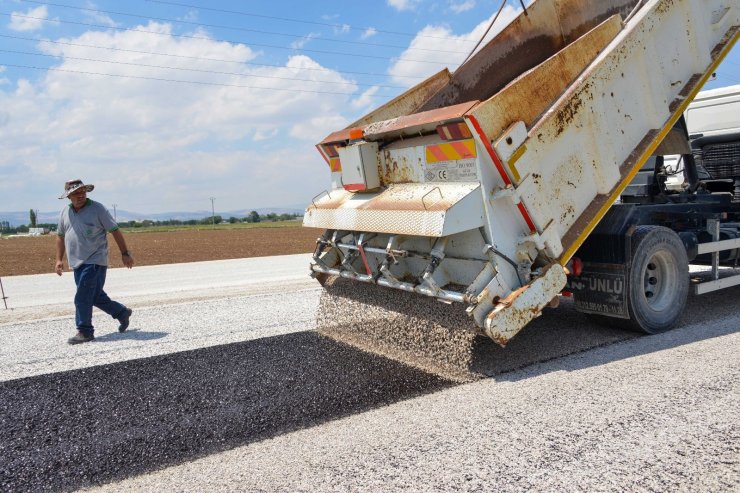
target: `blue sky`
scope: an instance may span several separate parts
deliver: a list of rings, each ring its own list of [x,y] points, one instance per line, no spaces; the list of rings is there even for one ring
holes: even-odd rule
[[[57,198],[66,179],[80,178],[96,185],[94,199],[138,213],[210,209],[210,197],[216,197],[217,211],[304,204],[329,185],[328,169],[313,146],[327,134],[342,127],[445,66],[454,69],[482,35],[501,0],[376,0],[372,2],[324,1],[134,0],[58,0],[54,1],[0,0],[0,211],[27,210],[54,211],[63,205]],[[740,84],[740,56],[736,47],[706,88]],[[510,1],[496,25],[504,26],[518,12],[519,2]]]

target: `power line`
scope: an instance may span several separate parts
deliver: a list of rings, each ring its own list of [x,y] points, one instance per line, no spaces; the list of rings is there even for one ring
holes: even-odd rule
[[[498,10],[495,15],[492,19],[483,35],[482,35],[473,48],[467,55],[465,59],[461,62],[460,67],[466,63],[475,52],[478,48],[495,23],[501,13],[506,5],[508,0],[503,0]]]
[[[373,55],[302,48],[295,48],[259,43],[235,41],[234,40],[213,38],[205,36],[197,36],[181,34],[168,33],[164,33],[143,29],[129,28],[125,28],[73,21],[57,19],[54,22],[92,27],[102,29],[112,29],[127,32],[136,32],[161,36],[203,40],[218,42],[223,42],[283,50],[304,52],[344,56],[349,57],[388,60],[394,60],[408,62],[423,63],[439,65],[445,65],[452,64],[449,62],[389,57],[377,55]],[[40,17],[30,16],[14,13],[0,12],[0,15],[14,16],[16,17],[50,22],[48,19]],[[451,62],[455,64],[458,62]]]
[[[248,28],[224,25],[203,23],[167,18],[156,17],[130,13],[90,8],[33,0],[19,0],[26,3],[39,4],[90,12],[119,15],[144,19],[196,26],[201,27],[215,28],[281,36],[302,39],[313,39],[324,41],[347,44],[370,46],[402,49],[406,50],[423,51],[439,53],[464,54],[467,52],[426,48],[419,48],[363,41],[346,40],[342,40],[334,38],[311,38],[306,35],[269,31],[259,30]]]
[[[468,42],[476,42],[478,39],[440,37],[438,36],[420,35],[416,33],[410,33],[377,29],[370,27],[360,27],[343,24],[329,23],[308,20],[258,14],[241,11],[236,11],[195,5],[161,0],[145,0],[146,2],[191,8],[209,11],[275,20],[298,23],[325,26],[340,29],[347,28],[353,30],[366,31],[369,29],[374,29],[380,33],[391,34],[412,37],[421,37],[434,39],[451,40],[456,40]]]
[[[366,84],[351,82],[346,82],[304,79],[299,78],[241,73],[177,67],[131,62],[104,60],[91,58],[77,57],[65,55],[61,58],[73,60],[88,61],[99,63],[104,63],[162,69],[223,75],[233,75],[243,77],[265,78],[270,79],[328,84],[351,85],[363,87],[373,87],[395,89],[407,89],[403,86],[371,84]],[[57,58],[62,56],[40,53],[29,52],[14,50],[8,50],[0,48],[0,52],[46,57]]]
[[[58,68],[54,67],[41,67],[0,62],[0,64],[7,67],[22,68],[45,71],[56,71],[60,72],[121,78],[148,80],[202,85],[226,87],[242,88],[262,90],[270,90],[291,92],[336,95],[352,96],[354,92],[341,92],[323,91],[304,89],[269,87],[219,83],[215,82],[171,79],[164,78],[104,73],[85,71]],[[386,98],[390,96],[384,95],[371,94],[366,97],[381,98]]]
[[[250,62],[238,60],[234,60],[173,54],[128,49],[84,44],[37,38],[0,34],[0,37],[5,38],[69,46],[98,49],[131,53],[151,55],[196,60],[211,61],[244,65],[278,68],[291,68],[283,65]],[[345,71],[335,70],[323,67],[302,67],[301,70],[306,70],[330,72],[352,75],[365,75],[383,77],[391,77],[390,75],[370,72],[352,71]],[[424,79],[427,77],[419,76],[398,75],[393,77],[416,79]]]

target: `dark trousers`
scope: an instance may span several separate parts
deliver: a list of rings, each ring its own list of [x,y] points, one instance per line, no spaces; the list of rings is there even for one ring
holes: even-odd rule
[[[118,319],[127,308],[123,305],[110,299],[103,289],[106,277],[107,267],[94,264],[83,264],[73,271],[77,289],[74,301],[76,309],[76,324],[79,331],[87,335],[93,334],[94,330],[92,323],[92,312],[93,306]]]

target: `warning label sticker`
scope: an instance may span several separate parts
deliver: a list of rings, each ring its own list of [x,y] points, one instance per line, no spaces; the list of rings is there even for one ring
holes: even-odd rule
[[[465,182],[478,180],[475,159],[463,159],[461,160],[426,163],[424,176],[426,182]]]

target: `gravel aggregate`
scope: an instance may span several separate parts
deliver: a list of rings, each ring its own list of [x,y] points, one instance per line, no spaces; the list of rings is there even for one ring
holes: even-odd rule
[[[132,319],[132,332],[119,335],[111,318],[98,321],[97,341],[79,346],[67,346],[72,314],[49,318],[42,309],[55,304],[54,296],[45,292],[48,275],[30,280],[50,302],[29,308],[25,318],[0,324],[7,341],[0,348],[0,491],[68,491],[81,488],[92,491],[602,491],[737,491],[740,486],[740,431],[736,422],[740,403],[740,287],[692,298],[677,330],[651,337],[595,325],[566,302],[533,322],[504,349],[475,337],[460,368],[478,379],[464,384],[347,345],[312,331],[324,303],[320,289],[302,284],[303,269],[279,282],[269,282],[270,265],[283,265],[273,257],[251,270],[264,272],[264,295],[255,276],[239,297],[237,284],[209,291],[211,265],[187,265],[190,284],[181,294],[190,301],[175,303],[178,287],[149,289],[144,281],[129,293],[141,300]],[[384,309],[371,295],[366,306],[344,307],[382,327]],[[358,296],[335,296],[331,298],[366,303]],[[402,317],[392,314],[390,325],[403,326]]]
[[[538,364],[464,385],[457,385],[255,443],[90,490],[112,492],[144,491],[367,492],[383,491],[486,492],[563,491],[588,492],[735,492],[740,484],[740,431],[737,421],[740,335],[736,318],[716,321],[710,328],[703,324],[680,327],[675,333],[630,340]]]
[[[96,339],[92,342],[78,346],[66,345],[66,340],[75,333],[74,320],[70,317],[21,322],[0,328],[6,340],[0,347],[0,381],[123,361],[234,342],[239,342],[294,332],[310,330],[315,327],[315,315],[320,289],[315,288],[284,294],[240,297],[135,308],[130,327],[124,334],[117,331],[118,322],[96,310],[93,322],[96,327]]]
[[[368,355],[308,331],[252,341],[10,381],[0,383],[0,458],[0,489],[6,491],[52,491],[69,490],[141,473],[363,411],[448,386],[446,381],[393,361]]]

